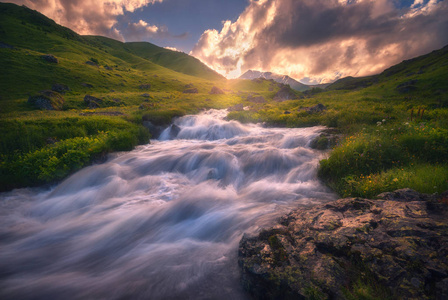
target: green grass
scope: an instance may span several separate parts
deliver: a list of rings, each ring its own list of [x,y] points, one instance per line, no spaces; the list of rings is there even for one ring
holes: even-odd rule
[[[448,189],[448,166],[446,161],[448,150],[448,129],[436,127],[430,122],[406,122],[402,124],[386,125],[387,121],[378,123],[376,127],[366,129],[347,137],[340,146],[333,150],[329,158],[321,161],[319,172],[320,177],[325,179],[338,193],[344,196],[351,196],[372,197],[382,192],[408,187],[427,193],[442,192]]]

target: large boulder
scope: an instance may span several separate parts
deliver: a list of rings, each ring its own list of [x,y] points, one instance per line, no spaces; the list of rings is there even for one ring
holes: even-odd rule
[[[31,96],[28,99],[28,103],[32,105],[37,108],[44,110],[62,110],[64,102],[64,99],[62,95],[57,92],[49,90],[45,90],[38,93],[37,95]]]
[[[60,62],[58,60],[54,55],[50,54],[45,54],[47,55],[42,55],[41,58],[46,61],[52,63],[56,63],[56,64]]]
[[[296,210],[281,218],[277,226],[263,231],[255,237],[243,237],[239,249],[239,264],[242,270],[242,284],[256,299],[306,299],[314,297],[321,299],[338,299],[357,298],[356,289],[371,290],[374,296],[395,299],[448,299],[448,205],[439,202],[437,197],[418,193],[408,189],[389,193],[380,195],[383,199],[374,200],[355,198],[342,199],[312,208]]]
[[[280,89],[276,94],[273,99],[275,101],[279,101],[279,102],[288,100],[292,100],[296,98],[297,98],[295,94],[291,88],[287,85],[283,85]]]
[[[225,94],[225,92],[221,89],[219,87],[213,86],[210,92],[208,93],[211,94]]]
[[[99,108],[103,102],[103,100],[92,96],[90,95],[85,95],[84,100],[84,101],[90,109],[91,108]]]

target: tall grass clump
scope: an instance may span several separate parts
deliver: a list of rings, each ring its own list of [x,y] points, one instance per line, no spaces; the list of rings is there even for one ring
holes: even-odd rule
[[[100,118],[65,118],[63,119],[47,119],[34,121],[30,120],[22,121],[15,120],[10,122],[3,121],[5,134],[0,140],[0,190],[6,190],[19,187],[51,183],[62,179],[77,170],[99,159],[104,159],[107,153],[114,151],[130,151],[137,145],[147,143],[150,137],[148,130],[141,125],[133,124],[122,119]],[[16,134],[17,138],[13,138]]]
[[[321,161],[318,175],[322,178],[342,196],[354,196],[371,197],[383,192],[405,187],[412,188],[418,191],[427,193],[442,192],[448,189],[448,167],[446,159],[448,155],[448,129],[436,127],[432,124],[420,122],[385,125],[383,121],[378,122],[377,126],[368,128],[348,137],[332,152],[328,158]]]

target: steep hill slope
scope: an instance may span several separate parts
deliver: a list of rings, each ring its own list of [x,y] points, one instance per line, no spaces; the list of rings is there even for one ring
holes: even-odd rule
[[[371,76],[354,78],[350,77],[343,78],[329,85],[325,90],[358,90],[372,86],[376,86],[381,85],[391,91],[395,90],[395,92],[403,94],[419,92],[425,90],[438,92],[440,93],[439,89],[446,89],[446,78],[448,66],[448,45],[441,49],[436,50],[428,54],[404,61],[385,70],[380,74]]]
[[[133,53],[151,61],[157,64],[181,73],[212,80],[216,80],[223,79],[224,77],[211,69],[197,59],[182,52],[173,51],[145,42],[131,42],[125,44]]]
[[[219,80],[223,78],[197,60],[184,54],[164,49],[163,54],[166,59],[175,62],[171,66],[174,70],[157,64],[148,59],[141,56],[145,49],[163,49],[148,43],[141,43],[142,49],[137,47],[136,51],[131,50],[136,46],[127,47],[124,43],[110,39],[86,36],[81,36],[70,30],[57,24],[52,20],[33,10],[12,4],[0,3],[0,65],[4,66],[0,81],[1,99],[12,99],[18,96],[25,96],[39,90],[48,89],[53,83],[62,82],[70,87],[73,92],[86,92],[86,86],[93,86],[93,90],[103,92],[113,90],[127,90],[132,89],[137,90],[141,84],[149,83],[159,86],[160,90],[176,90],[181,91],[186,84]],[[49,63],[40,58],[46,54],[51,54],[58,58],[59,64]]]

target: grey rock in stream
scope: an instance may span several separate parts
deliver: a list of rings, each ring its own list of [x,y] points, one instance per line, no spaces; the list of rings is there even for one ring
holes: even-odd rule
[[[442,197],[447,200],[447,192],[439,196],[422,194],[409,189],[403,189],[390,193],[382,193],[377,200],[354,198],[341,199],[308,209],[299,209],[281,218],[277,226],[263,231],[256,237],[242,237],[239,248],[239,264],[242,270],[242,284],[256,299],[345,299],[348,291],[360,281],[369,284],[382,291],[382,296],[387,296],[393,299],[448,299],[448,205],[439,202]]]

